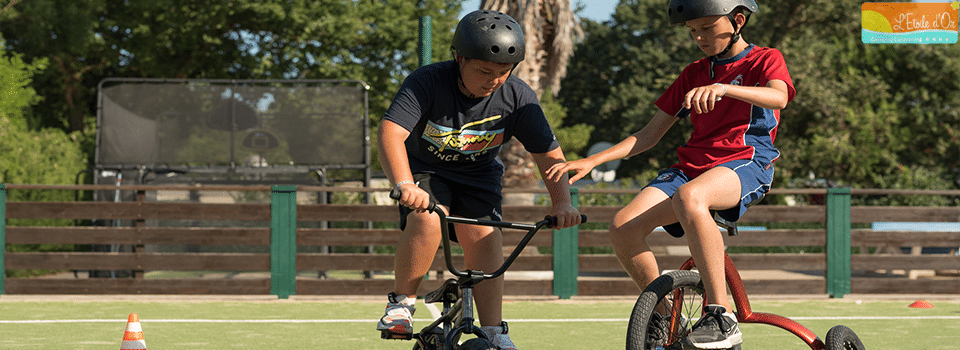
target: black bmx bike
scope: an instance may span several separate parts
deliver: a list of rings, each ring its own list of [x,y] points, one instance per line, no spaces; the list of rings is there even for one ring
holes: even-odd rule
[[[381,338],[388,339],[415,340],[413,350],[485,350],[496,349],[491,341],[475,322],[473,290],[474,286],[485,280],[497,278],[506,272],[537,232],[543,228],[551,228],[556,226],[556,218],[548,216],[542,220],[533,224],[505,222],[447,216],[432,199],[427,210],[437,214],[440,220],[442,249],[447,270],[457,277],[448,279],[437,289],[425,295],[423,303],[442,303],[443,307],[440,317],[414,334],[399,334],[386,330],[381,332]],[[448,223],[456,223],[525,230],[526,234],[506,259],[501,267],[492,273],[476,270],[460,270],[453,265]],[[460,338],[465,334],[471,334],[475,337],[460,343]],[[399,191],[395,190],[390,193],[390,198],[397,199],[401,196]],[[586,216],[581,215],[581,223],[588,221]]]

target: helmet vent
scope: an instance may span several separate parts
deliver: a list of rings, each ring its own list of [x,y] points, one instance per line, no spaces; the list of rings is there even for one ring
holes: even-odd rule
[[[678,7],[677,5],[677,11],[678,13],[682,13],[684,11],[684,7],[683,5],[679,5]]]
[[[515,54],[516,53],[516,49],[515,47],[511,47],[508,49],[508,53],[511,55]]]
[[[491,52],[495,53],[499,53],[500,49],[500,47],[498,46],[492,46],[491,48]]]
[[[505,26],[507,29],[512,31],[513,30],[512,27],[508,26],[510,25],[505,25]]]

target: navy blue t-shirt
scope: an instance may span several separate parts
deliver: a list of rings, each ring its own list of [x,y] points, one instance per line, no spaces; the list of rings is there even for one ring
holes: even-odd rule
[[[523,80],[511,75],[502,87],[493,92],[490,96],[471,99],[462,94],[458,87],[458,68],[455,61],[451,60],[420,67],[406,78],[384,117],[412,132],[405,142],[412,173],[431,172],[456,182],[477,184],[481,181],[499,187],[503,172],[503,165],[497,156],[503,144],[515,136],[530,153],[544,153],[559,147],[534,91]]]

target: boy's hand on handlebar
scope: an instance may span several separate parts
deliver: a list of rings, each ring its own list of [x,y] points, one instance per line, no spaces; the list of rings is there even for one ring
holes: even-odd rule
[[[557,225],[553,228],[559,229],[571,227],[581,224],[581,215],[579,211],[571,205],[564,205],[566,206],[554,207],[550,215],[557,218]]]
[[[573,161],[555,164],[548,169],[545,173],[548,179],[555,182],[560,180],[562,176],[568,172],[572,171],[576,172],[569,178],[569,184],[573,184],[573,183],[589,174],[590,172],[595,166],[592,162],[585,158]]]
[[[422,211],[429,209],[430,205],[430,197],[428,193],[415,184],[409,183],[403,185],[398,188],[400,192],[400,197],[397,199],[400,204],[411,209]]]

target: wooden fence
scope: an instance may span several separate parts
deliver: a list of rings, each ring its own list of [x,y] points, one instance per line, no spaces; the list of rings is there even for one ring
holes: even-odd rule
[[[340,246],[393,246],[400,235],[398,229],[358,228],[307,228],[299,222],[395,222],[399,220],[396,205],[296,204],[296,192],[384,192],[378,189],[305,186],[53,186],[0,184],[0,245],[15,244],[131,245],[132,252],[0,252],[0,270],[42,269],[67,271],[132,270],[130,278],[0,278],[0,294],[271,294],[284,298],[290,295],[381,295],[393,289],[390,274],[376,278],[327,278],[305,275],[303,271],[393,271],[393,255],[365,253],[297,253],[297,247]],[[850,229],[851,225],[876,222],[960,222],[960,207],[901,207],[849,206],[850,195],[960,195],[960,191],[816,190],[776,190],[771,194],[824,195],[828,199],[825,205],[756,205],[740,221],[750,223],[820,223],[823,228],[744,230],[737,236],[724,238],[728,247],[827,247],[826,252],[751,254],[730,254],[743,275],[746,288],[750,294],[827,294],[838,298],[846,294],[892,294],[909,293],[960,294],[960,256],[953,254],[904,254],[882,247],[960,247],[960,233],[928,231],[874,231],[870,229]],[[637,295],[637,287],[625,276],[615,256],[607,254],[558,254],[524,254],[516,262],[510,271],[553,272],[553,278],[508,278],[504,287],[506,295],[557,295],[555,283],[574,284],[572,295]],[[117,190],[136,192],[136,202],[30,202],[6,201],[7,192],[21,190],[65,190],[82,191]],[[238,191],[271,193],[271,204],[166,202],[147,201],[146,193],[153,191]],[[132,226],[23,227],[6,225],[6,219],[129,220]],[[270,252],[234,253],[148,252],[150,245],[270,246]],[[654,233],[647,242],[661,253],[657,258],[661,270],[679,267],[689,256],[664,247],[685,246],[685,240]],[[241,271],[250,273],[248,278],[151,278],[146,271]],[[504,206],[504,221],[534,222],[544,217],[546,206]],[[609,247],[606,230],[579,229],[571,231],[575,247]],[[609,222],[620,207],[608,206],[580,206],[591,222]],[[218,227],[202,223],[222,220],[269,222],[271,227]],[[146,224],[152,220],[194,220],[192,227],[159,227]],[[558,235],[541,232],[529,245],[546,247],[555,246]],[[504,247],[516,246],[524,232],[505,230]],[[932,277],[910,278],[908,270],[941,271]],[[850,247],[881,247],[872,253],[850,254]],[[424,281],[422,293],[440,284],[442,276]],[[629,190],[583,190],[579,193],[629,193]],[[444,271],[442,255],[437,254],[432,270]],[[558,261],[564,262],[574,272],[557,270]],[[453,260],[462,266],[462,256]]]

